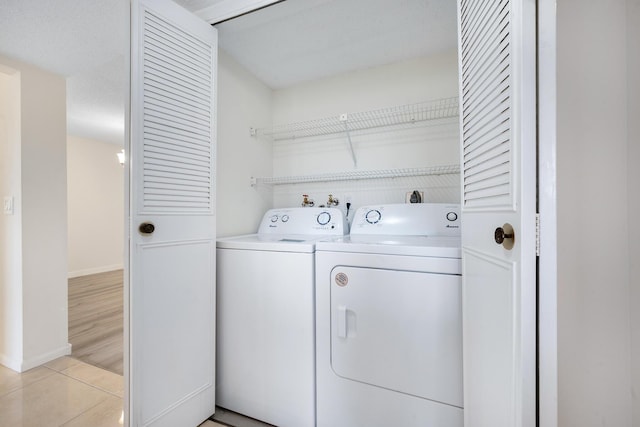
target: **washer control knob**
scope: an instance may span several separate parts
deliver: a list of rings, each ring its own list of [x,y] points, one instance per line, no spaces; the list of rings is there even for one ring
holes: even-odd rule
[[[285,214],[285,215],[282,216],[281,221],[284,222],[288,222],[289,218],[289,216]]]
[[[324,225],[328,224],[331,220],[331,216],[329,212],[323,211],[325,212],[321,212],[317,217],[317,221],[320,225]]]
[[[446,216],[447,220],[452,221],[456,221],[458,218],[458,214],[454,212],[448,212]]]
[[[381,219],[381,215],[380,211],[376,210],[371,210],[366,213],[365,218],[367,222],[371,224],[375,224],[379,222]]]
[[[270,217],[271,222],[277,222],[278,218],[278,215],[274,215]]]

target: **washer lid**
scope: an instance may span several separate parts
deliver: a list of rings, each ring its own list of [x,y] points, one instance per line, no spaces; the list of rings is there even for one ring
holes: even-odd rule
[[[416,256],[461,259],[461,237],[431,236],[382,235],[366,235],[362,234],[346,236],[330,240],[323,241],[316,243],[316,251],[325,251],[395,255],[409,255]]]
[[[233,249],[248,250],[271,251],[307,253],[315,252],[316,242],[323,239],[327,239],[327,236],[315,235],[293,234],[289,235],[265,234],[251,234],[217,239],[217,248],[222,249]]]

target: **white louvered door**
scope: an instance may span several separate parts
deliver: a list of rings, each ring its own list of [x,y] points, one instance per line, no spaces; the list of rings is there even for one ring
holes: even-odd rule
[[[461,110],[463,288],[464,414],[466,427],[534,427],[536,423],[536,256],[535,250],[536,174],[536,91],[535,0],[458,0],[459,26],[459,54]],[[495,230],[500,227],[509,232],[510,225],[513,229],[514,239],[505,239],[505,246],[495,242]]]
[[[130,252],[128,306],[129,357],[127,361],[129,401],[129,426],[180,427],[196,427],[215,411],[215,177],[217,33],[215,29],[169,0],[132,0],[131,20],[130,189]],[[153,230],[140,228],[145,224],[153,224]]]

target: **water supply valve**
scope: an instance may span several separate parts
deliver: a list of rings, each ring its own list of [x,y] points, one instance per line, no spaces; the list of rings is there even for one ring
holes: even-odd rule
[[[339,200],[338,199],[333,197],[332,194],[329,194],[327,203],[327,207],[336,206],[340,205],[339,204]]]
[[[309,198],[309,196],[305,194],[303,194],[302,208],[303,207],[313,207],[315,204],[313,200]]]

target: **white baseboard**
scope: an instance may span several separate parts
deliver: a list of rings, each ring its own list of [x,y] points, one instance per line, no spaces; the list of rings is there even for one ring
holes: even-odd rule
[[[72,344],[68,343],[62,347],[46,353],[31,358],[22,362],[22,372],[33,368],[63,356],[71,355],[71,345]]]
[[[59,348],[37,356],[31,358],[27,360],[22,360],[22,361],[9,358],[5,354],[0,355],[0,364],[20,373],[36,367],[60,357],[70,355],[72,346],[68,342],[67,344]]]
[[[14,359],[10,357],[5,354],[0,354],[0,364],[8,368],[14,370],[12,371],[20,372],[21,364],[19,360]]]
[[[73,278],[88,275],[102,273],[117,270],[123,269],[123,264],[117,264],[113,265],[105,266],[73,271],[68,272],[68,278]]]

